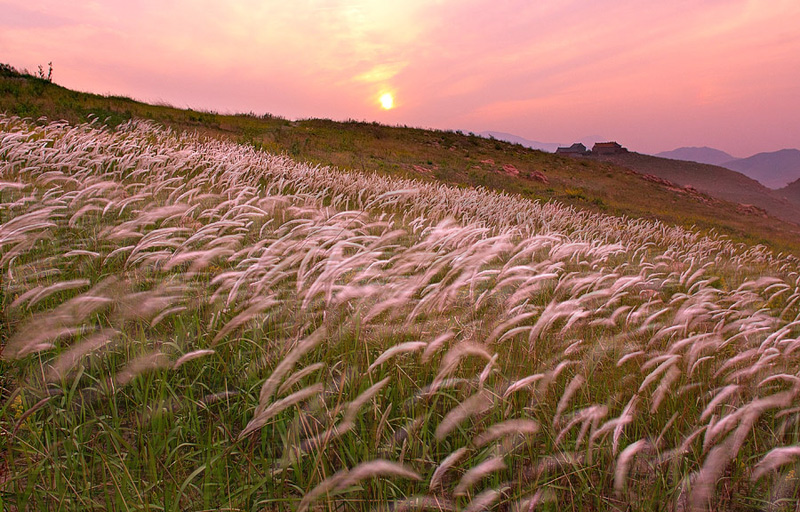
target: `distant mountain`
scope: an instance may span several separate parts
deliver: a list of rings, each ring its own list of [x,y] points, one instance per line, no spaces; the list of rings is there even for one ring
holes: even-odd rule
[[[785,195],[770,189],[753,179],[741,173],[723,167],[689,161],[674,160],[631,152],[630,153],[602,156],[591,156],[590,158],[613,163],[643,174],[650,175],[666,180],[681,187],[689,187],[715,198],[738,203],[744,207],[754,206],[779,219],[800,225],[800,202],[790,201]]]
[[[493,138],[507,142],[519,144],[532,149],[537,149],[542,151],[554,153],[557,148],[564,144],[556,143],[552,143],[529,140],[516,135],[502,132],[488,131],[482,131],[478,135],[488,138]]]
[[[720,165],[735,160],[735,157],[723,151],[703,146],[705,147],[683,147],[668,151],[658,153],[653,156],[664,158],[694,162],[715,165]]]
[[[774,189],[779,189],[800,178],[800,150],[794,149],[784,149],[779,151],[760,153],[746,158],[729,161],[722,164],[726,168],[740,172],[758,181],[768,187]]]

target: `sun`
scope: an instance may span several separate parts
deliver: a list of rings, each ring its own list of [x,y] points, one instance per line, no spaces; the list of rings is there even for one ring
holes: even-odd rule
[[[382,108],[386,110],[392,109],[394,105],[394,101],[393,97],[391,93],[385,93],[380,96],[379,100]]]

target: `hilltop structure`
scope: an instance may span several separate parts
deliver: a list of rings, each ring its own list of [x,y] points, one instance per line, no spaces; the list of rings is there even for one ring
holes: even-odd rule
[[[580,143],[575,143],[568,147],[558,147],[555,154],[574,155],[588,155],[589,151],[584,144]]]
[[[622,154],[628,153],[628,149],[622,146],[613,140],[608,142],[599,142],[594,144],[592,150],[588,150],[584,144],[577,142],[568,147],[558,147],[555,153],[568,156],[598,156]]]
[[[623,147],[615,141],[611,141],[609,142],[601,142],[595,143],[592,149],[591,153],[594,155],[611,155],[628,153],[627,148]]]

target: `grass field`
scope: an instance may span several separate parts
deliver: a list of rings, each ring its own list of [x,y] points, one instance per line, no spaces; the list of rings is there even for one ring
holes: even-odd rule
[[[487,190],[309,165],[223,140],[167,131],[149,122],[120,123],[113,131],[97,125],[38,122],[0,116],[0,256],[3,353],[0,363],[0,496],[5,510],[793,510],[798,495],[800,314],[797,259],[658,222],[603,215]]]

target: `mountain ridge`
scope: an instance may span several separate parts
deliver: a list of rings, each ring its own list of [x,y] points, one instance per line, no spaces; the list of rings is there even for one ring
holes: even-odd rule
[[[779,189],[800,178],[800,150],[791,148],[770,152],[763,152],[744,158],[733,160],[722,165],[727,168],[742,173],[755,179],[766,186],[773,189]]]
[[[719,165],[737,159],[726,152],[706,146],[698,147],[690,146],[677,148],[673,150],[657,153],[653,156],[675,160],[694,161],[694,162],[715,165]]]

